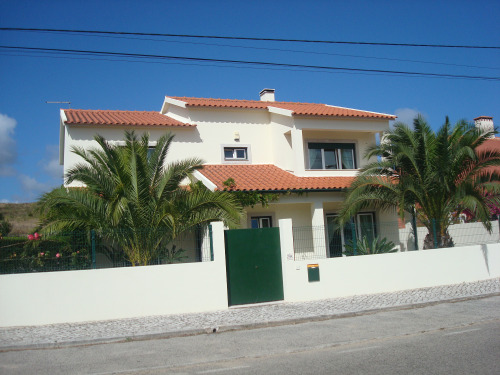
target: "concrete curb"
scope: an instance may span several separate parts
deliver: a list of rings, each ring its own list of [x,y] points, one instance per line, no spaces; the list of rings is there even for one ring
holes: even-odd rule
[[[339,319],[374,314],[382,312],[414,309],[446,303],[454,303],[500,296],[500,292],[464,297],[403,305],[393,306],[343,313],[323,315],[308,317],[244,324],[228,325],[224,325],[217,327],[213,327],[165,332],[130,336],[121,336],[106,338],[77,340],[61,342],[23,345],[17,345],[0,347],[0,352],[31,350],[55,349],[96,345],[115,343],[125,343],[135,341],[153,340],[192,336],[207,334],[220,333],[282,326],[300,324],[311,322],[316,322],[334,319]]]

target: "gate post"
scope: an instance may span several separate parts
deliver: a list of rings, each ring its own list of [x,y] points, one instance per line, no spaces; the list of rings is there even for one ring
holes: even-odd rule
[[[287,273],[288,263],[294,261],[293,231],[292,228],[292,219],[289,218],[285,219],[281,219],[278,221],[279,225],[280,245],[281,253],[282,275],[283,287],[283,291],[284,301],[287,301],[290,295],[288,291],[288,277]]]
[[[213,278],[218,280],[218,290],[214,291],[214,296],[226,299],[222,301],[228,309],[229,306],[228,301],[227,286],[226,263],[225,243],[224,232],[224,226],[223,222],[213,222],[210,224],[212,233],[212,239],[211,243],[213,247],[213,261],[209,263],[214,264],[214,271]]]

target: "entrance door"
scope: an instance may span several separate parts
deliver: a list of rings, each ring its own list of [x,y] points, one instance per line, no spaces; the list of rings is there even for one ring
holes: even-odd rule
[[[279,239],[279,228],[261,228],[259,229],[241,229],[225,231],[226,251],[226,265],[229,305],[235,305],[284,300],[283,287],[280,242]]]

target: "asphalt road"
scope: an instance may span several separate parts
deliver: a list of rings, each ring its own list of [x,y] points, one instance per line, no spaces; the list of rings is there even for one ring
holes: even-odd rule
[[[383,312],[355,317],[260,329],[178,338],[50,349],[14,351],[0,353],[0,374],[132,374],[136,375],[183,374],[462,374],[500,374],[500,296],[453,303],[446,303],[414,309]]]

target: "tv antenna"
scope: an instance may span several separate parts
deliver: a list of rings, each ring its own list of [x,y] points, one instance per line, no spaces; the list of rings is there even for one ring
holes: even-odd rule
[[[71,102],[67,101],[46,101],[47,104],[68,104],[68,109],[70,109]]]

